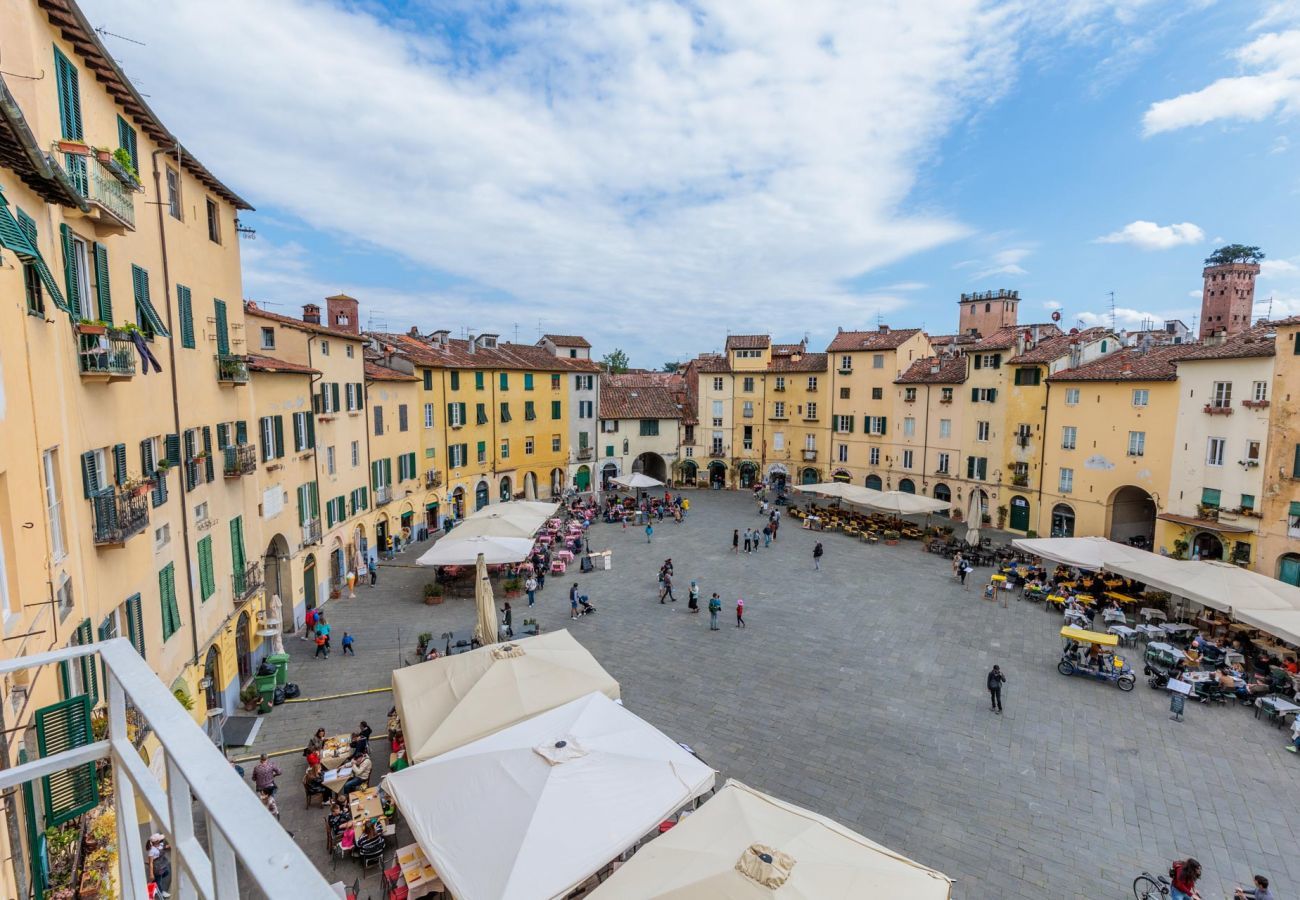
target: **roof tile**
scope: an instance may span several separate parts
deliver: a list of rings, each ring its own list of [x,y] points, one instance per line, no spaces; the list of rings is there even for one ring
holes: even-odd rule
[[[602,375],[599,402],[599,417],[603,419],[681,419],[685,412],[680,406],[673,390],[666,387],[650,385],[623,385],[616,383],[617,376]]]
[[[558,347],[587,348],[591,348],[591,344],[584,338],[580,336],[566,335],[546,334],[542,337]]]
[[[839,331],[827,348],[827,352],[837,352],[863,350],[880,350],[895,349],[920,332],[917,328],[891,329],[882,325],[883,330],[867,331]]]
[[[316,375],[321,374],[318,370],[305,365],[290,362],[276,358],[262,355],[248,355],[248,368],[253,371],[272,373],[282,373]]]
[[[967,378],[967,359],[960,354],[952,356],[942,356],[922,358],[916,361],[896,379],[895,384],[963,384]]]
[[[1176,381],[1175,362],[1198,349],[1197,345],[1167,345],[1155,347],[1145,352],[1135,349],[1120,350],[1076,368],[1061,371],[1049,377],[1048,381]]]

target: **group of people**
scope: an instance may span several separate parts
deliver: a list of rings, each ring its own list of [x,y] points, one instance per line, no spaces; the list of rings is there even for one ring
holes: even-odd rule
[[[630,521],[642,521],[646,524],[648,536],[653,534],[652,522],[663,522],[666,518],[670,518],[679,525],[689,511],[689,499],[665,491],[662,498],[645,495],[638,501],[628,498],[621,499],[614,497],[607,501],[602,519],[607,523],[621,523],[625,530]]]
[[[328,657],[331,647],[331,627],[323,610],[313,609],[307,609],[305,626],[302,640],[314,640],[316,649],[314,657]],[[342,654],[355,656],[355,639],[349,632],[344,631],[341,641]]]
[[[743,548],[743,552],[747,554],[759,549],[760,545],[766,549],[776,540],[780,524],[781,512],[780,508],[774,508],[769,511],[761,509],[760,513],[764,515],[767,520],[761,530],[747,527],[742,531],[738,529],[733,529],[732,546],[732,554],[739,554]]]
[[[678,602],[672,592],[673,565],[672,558],[664,559],[659,571],[658,579],[659,587],[659,601],[662,605],[667,601]],[[708,602],[708,610],[710,614],[710,631],[719,631],[718,618],[723,606],[719,592],[713,592]],[[697,580],[692,579],[688,591],[688,610],[695,615],[700,612],[699,600],[700,590]],[[745,601],[742,597],[738,597],[735,604],[736,616],[736,627],[742,628],[746,627],[744,616]]]

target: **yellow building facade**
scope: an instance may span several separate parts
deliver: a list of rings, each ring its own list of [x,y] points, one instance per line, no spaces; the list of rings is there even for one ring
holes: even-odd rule
[[[1262,496],[1259,504],[1260,524],[1255,566],[1257,571],[1300,587],[1300,317],[1291,317],[1275,323],[1275,352],[1273,377],[1268,409],[1268,436],[1262,475]]]

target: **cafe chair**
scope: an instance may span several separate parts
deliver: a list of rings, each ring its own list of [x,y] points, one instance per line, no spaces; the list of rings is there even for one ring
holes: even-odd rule
[[[382,872],[382,877],[386,900],[406,900],[409,890],[403,878],[400,866],[396,863],[396,854],[393,865]]]
[[[345,888],[345,900],[359,900],[359,883],[360,879],[358,878],[349,886]]]
[[[387,844],[387,840],[374,852],[370,854],[365,854],[358,852],[358,858],[362,867],[362,876],[364,877],[369,868],[373,866],[383,869],[384,856]]]

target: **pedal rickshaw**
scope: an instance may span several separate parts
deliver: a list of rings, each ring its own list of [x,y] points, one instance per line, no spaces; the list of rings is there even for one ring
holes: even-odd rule
[[[1066,640],[1058,668],[1062,675],[1077,675],[1115,684],[1122,691],[1131,691],[1135,685],[1136,677],[1122,658],[1116,656],[1110,648],[1118,646],[1119,641],[1116,635],[1091,631],[1071,626],[1064,626],[1059,635]]]

